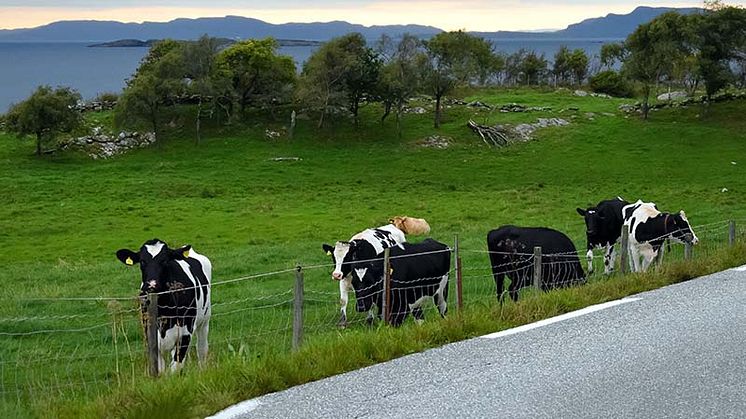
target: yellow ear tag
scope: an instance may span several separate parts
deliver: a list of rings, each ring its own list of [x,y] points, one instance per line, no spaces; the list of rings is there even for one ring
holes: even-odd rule
[[[392,275],[394,271],[393,268],[390,268],[390,270],[389,274]]]
[[[134,264],[133,260],[129,257],[125,260],[125,264],[129,265],[133,265]]]
[[[330,255],[331,257],[332,253],[331,251],[327,251],[326,253],[329,257]]]
[[[189,258],[189,252],[190,254],[189,250],[185,250],[183,253],[183,257],[185,258]]]

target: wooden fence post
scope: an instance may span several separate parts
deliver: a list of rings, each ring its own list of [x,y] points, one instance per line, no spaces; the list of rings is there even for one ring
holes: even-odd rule
[[[627,274],[629,271],[629,225],[623,225],[620,246],[620,272],[623,274]]]
[[[732,221],[729,221],[729,246],[735,246],[736,238],[736,224],[734,220],[730,220]]]
[[[382,289],[383,291],[382,302],[383,306],[382,309],[383,319],[386,324],[390,324],[391,298],[391,278],[390,255],[390,248],[386,248],[384,251],[384,274],[383,281],[384,281]]]
[[[688,261],[692,259],[693,248],[692,244],[688,243],[685,243],[684,252],[684,259]]]
[[[542,273],[542,248],[537,246],[538,247],[534,247],[534,266],[533,285],[537,290],[541,291]]]
[[[160,354],[158,348],[158,337],[159,333],[158,328],[158,294],[154,293],[148,293],[146,302],[147,306],[146,332],[147,340],[148,354],[149,372],[151,376],[156,377],[159,375],[159,360]]]
[[[295,352],[299,350],[302,343],[303,335],[303,312],[304,290],[304,277],[302,268],[299,264],[296,268],[295,278],[294,299],[293,335],[292,340],[292,351]]]
[[[457,309],[460,314],[463,310],[463,299],[462,276],[462,270],[460,254],[459,249],[459,238],[457,233],[454,239],[454,256],[456,269],[457,299]]]

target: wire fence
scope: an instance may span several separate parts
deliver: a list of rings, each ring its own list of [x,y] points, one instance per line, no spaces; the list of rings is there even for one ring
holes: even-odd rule
[[[0,396],[5,403],[25,404],[38,398],[74,398],[83,395],[100,395],[119,387],[136,387],[149,372],[150,360],[144,326],[147,322],[140,296],[70,297],[25,299],[13,302],[19,315],[0,317]],[[518,296],[527,289],[550,289],[603,280],[603,253],[593,255],[594,275],[586,275],[586,251],[549,254],[504,252],[505,262],[492,266],[489,250],[460,248],[456,237],[453,248],[445,251],[376,258],[365,262],[384,267],[382,276],[367,282],[354,281],[347,307],[347,329],[364,329],[372,322],[398,324],[411,321],[432,321],[461,307],[498,305],[498,297]],[[288,352],[301,345],[304,338],[328,335],[331,340],[340,333],[337,327],[341,314],[339,282],[331,280],[332,263],[257,274],[213,282],[209,340],[209,363],[218,363],[235,358],[252,359],[275,353]],[[713,223],[692,227],[701,242],[690,252],[677,242],[664,245],[657,264],[688,257],[707,258],[738,238],[742,241],[746,219]],[[448,268],[436,275],[419,276],[385,269],[393,260],[410,258],[417,265],[417,258],[438,253],[448,260]],[[190,349],[186,364],[197,364],[195,349]],[[495,271],[505,276],[502,291],[495,280]],[[622,252],[618,251],[616,270],[621,270]]]

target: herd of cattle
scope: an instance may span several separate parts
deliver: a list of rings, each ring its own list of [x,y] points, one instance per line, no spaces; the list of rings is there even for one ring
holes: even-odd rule
[[[411,312],[417,322],[424,320],[422,306],[426,301],[433,300],[441,316],[447,313],[448,282],[451,269],[451,248],[433,239],[426,239],[418,243],[407,243],[406,235],[428,235],[430,227],[425,220],[408,217],[394,217],[386,225],[365,230],[333,245],[323,244],[322,248],[332,259],[335,266],[331,276],[339,282],[341,311],[340,326],[347,326],[347,306],[350,289],[355,292],[357,312],[368,312],[368,321],[372,322],[381,315],[384,272],[382,256],[386,247],[390,249],[391,325],[399,326]],[[159,312],[158,327],[159,371],[164,371],[168,362],[172,371],[177,371],[182,367],[192,336],[196,335],[198,360],[204,363],[208,348],[207,338],[211,308],[210,299],[211,261],[188,246],[172,249],[157,238],[144,243],[138,252],[122,249],[116,252],[118,260],[129,266],[140,265],[142,277],[140,296],[157,292]],[[605,247],[604,266],[607,274],[613,271],[615,254],[614,245],[620,240],[623,224],[629,227],[629,258],[632,272],[645,271],[658,254],[666,240],[694,244],[699,243],[684,213],[660,213],[655,204],[638,201],[631,204],[620,198],[600,202],[594,207],[577,210],[586,222],[588,272],[593,272],[593,249]],[[519,290],[533,277],[533,247],[542,247],[542,286],[543,290],[585,282],[585,276],[575,246],[565,234],[549,228],[505,226],[488,232],[487,245],[498,301],[503,302],[504,277],[510,278],[509,297],[517,302]]]

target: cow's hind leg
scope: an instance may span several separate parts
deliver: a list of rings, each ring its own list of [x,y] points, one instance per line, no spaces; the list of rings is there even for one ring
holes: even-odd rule
[[[434,297],[434,302],[438,309],[441,316],[445,317],[447,310],[447,301],[448,283],[449,275],[447,272],[442,278],[440,282],[437,290]]]
[[[198,361],[200,365],[204,365],[207,361],[208,347],[209,318],[204,320],[204,321],[201,325],[197,327],[196,333],[197,343],[196,341],[197,353]]]

